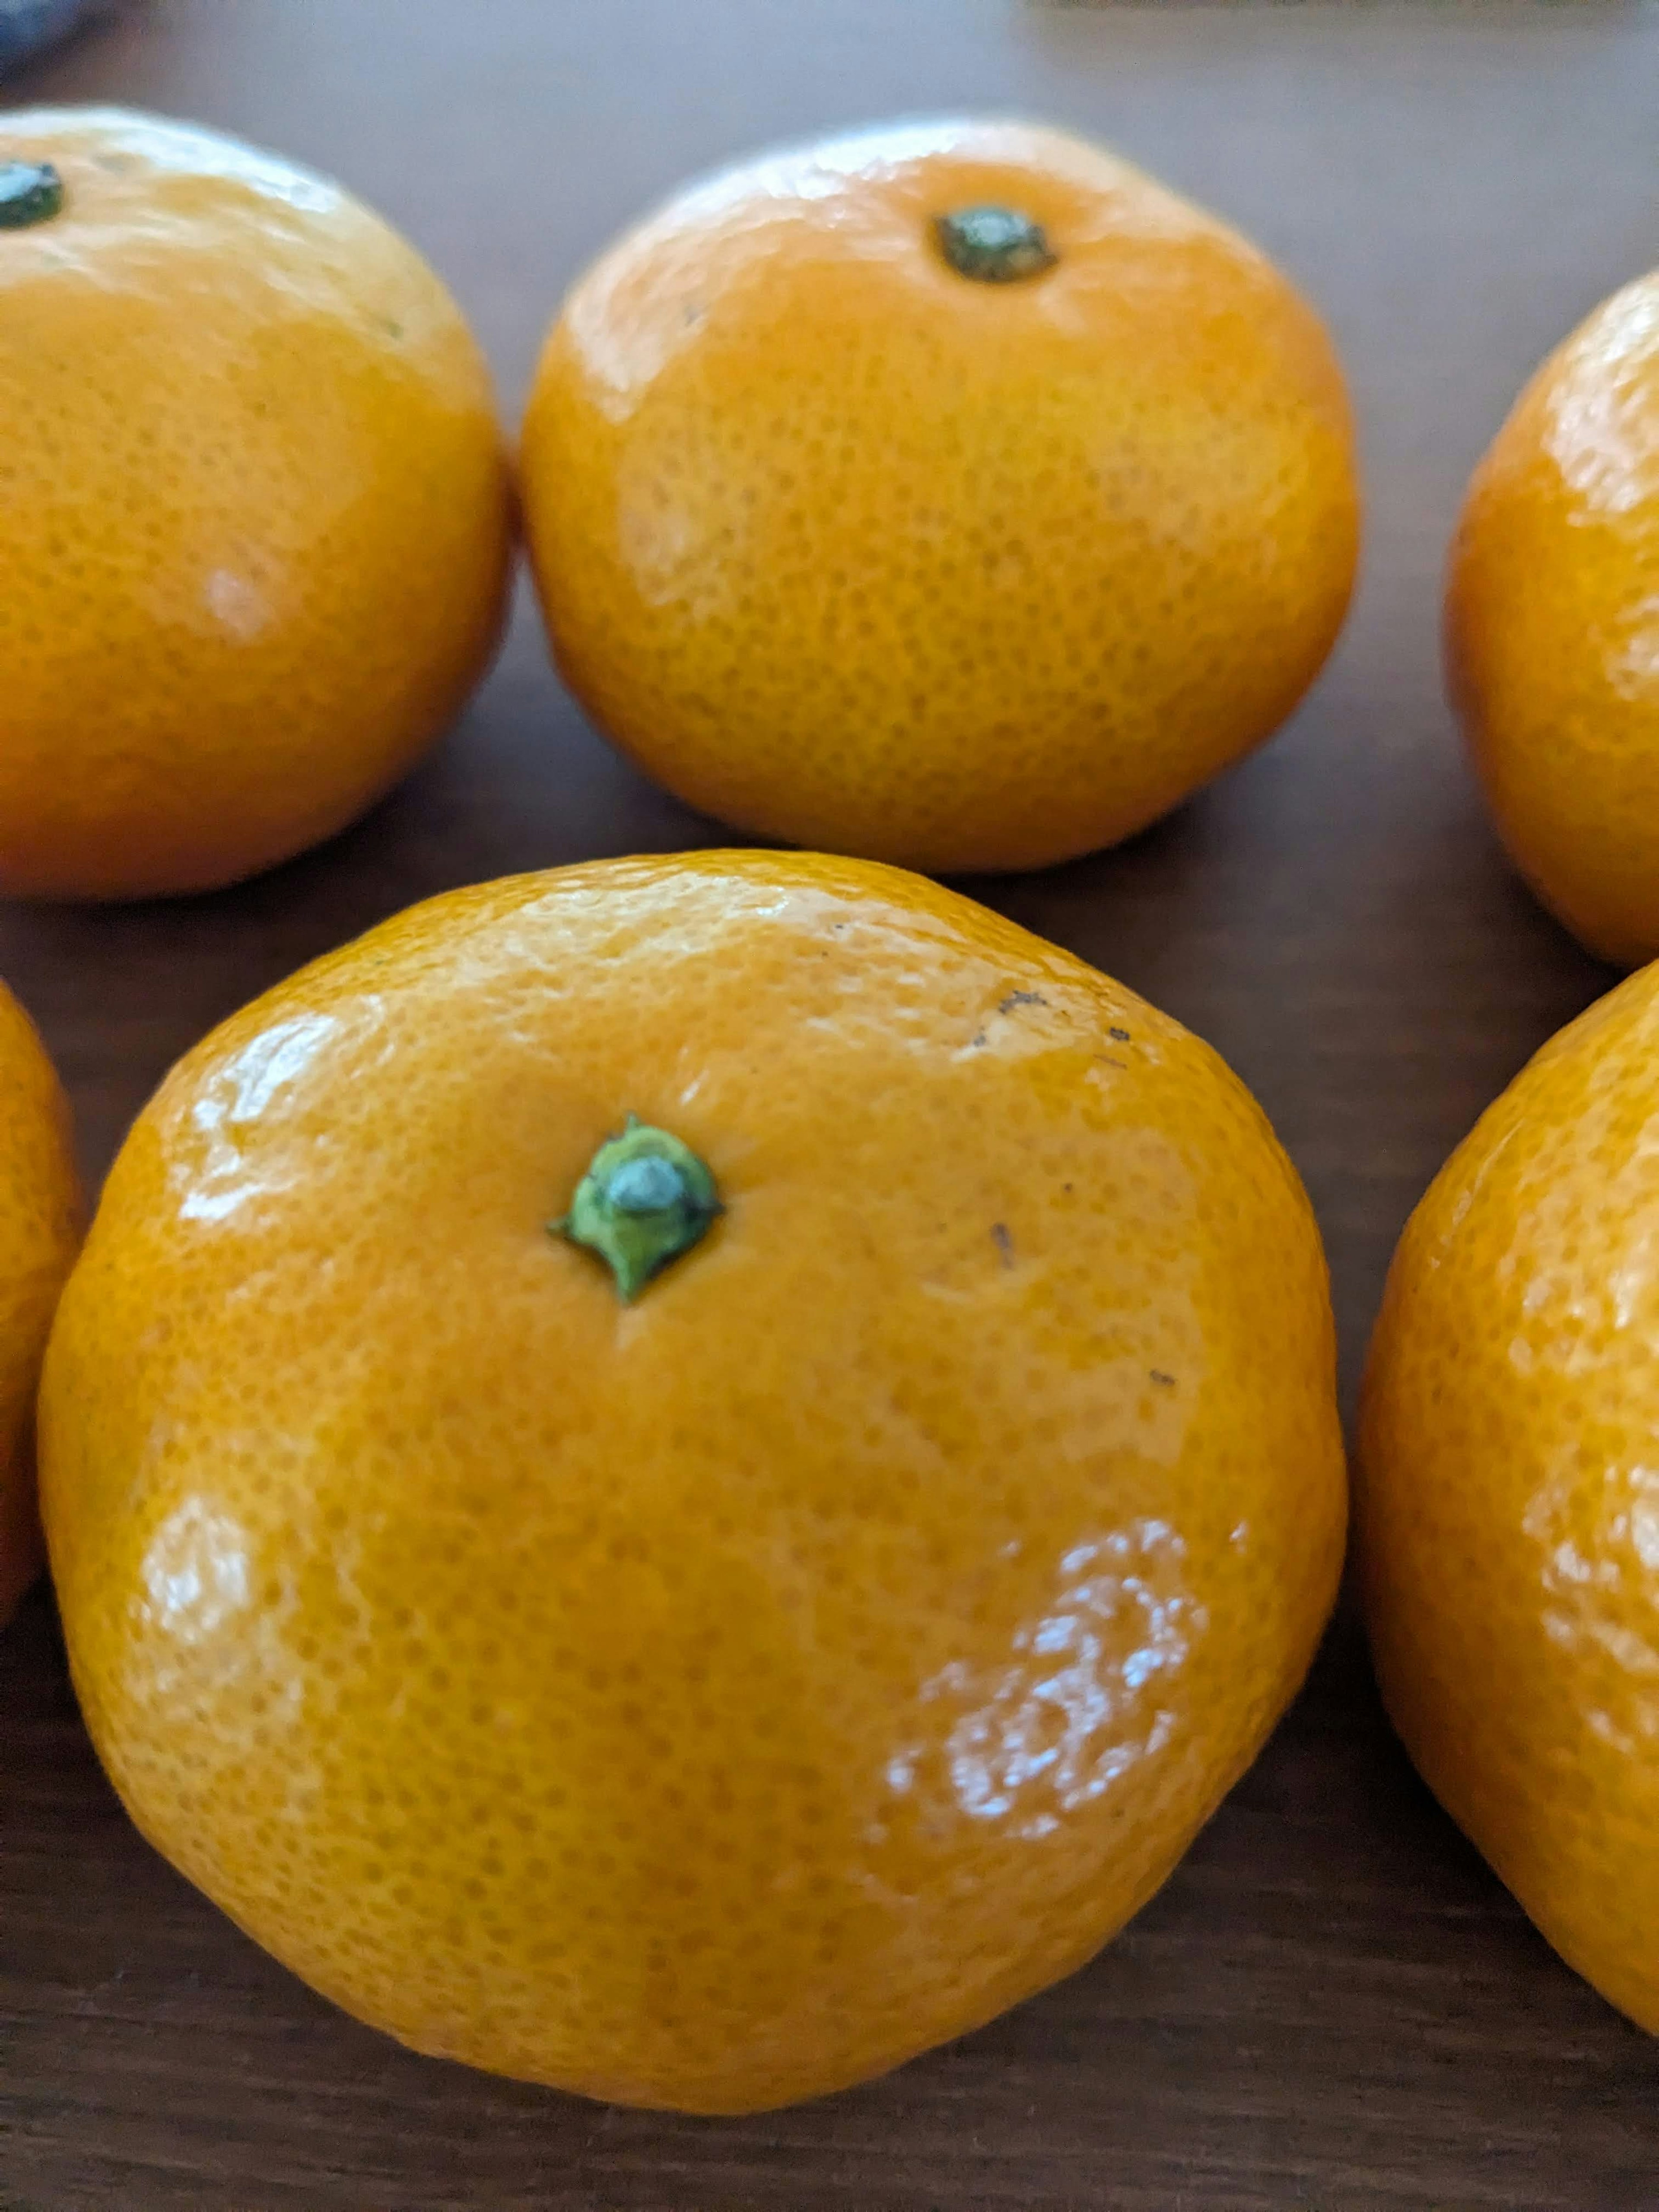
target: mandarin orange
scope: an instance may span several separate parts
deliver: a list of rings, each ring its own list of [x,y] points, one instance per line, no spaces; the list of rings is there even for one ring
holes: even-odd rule
[[[1455,1152],[1412,1217],[1393,1263],[1364,1388],[1357,1498],[1357,1548],[1378,1677],[1389,1713],[1426,1781],[1565,1958],[1643,2027],[1659,2032],[1659,1715],[1653,1688],[1659,1674],[1659,1373],[1652,1352],[1659,1331],[1659,971],[1650,967],[1599,1003],[1544,1047]]]
[[[622,2101],[729,2112],[835,2089],[970,2027],[1080,1963],[1148,1898],[1260,1745],[1307,1667],[1338,1576],[1346,1511],[1325,1266],[1308,1202],[1258,1108],[1211,1050],[1127,991],[969,901],[886,867],[800,855],[718,853],[585,866],[455,893],[412,910],[285,982],[209,1036],[167,1078],[118,1158],[52,1340],[42,1395],[42,1500],[74,1674],[94,1742],[143,1831],[248,1931],[341,2005],[422,2050]]]
[[[1353,578],[1358,518],[1348,406],[1340,368],[1317,317],[1264,256],[1236,233],[1113,155],[1055,131],[1010,123],[943,122],[877,130],[760,160],[689,190],[607,251],[572,289],[543,354],[524,426],[520,478],[533,565],[559,666],[599,724],[644,769],[700,810],[763,836],[942,871],[1035,867],[1125,837],[1268,736],[1299,700],[1338,634]]]
[[[4,1624],[43,1563],[34,1494],[33,1438],[36,1385],[52,1313],[80,1237],[82,1209],[66,1103],[54,1070],[30,1019],[5,986],[0,984],[0,1626]]]
[[[1601,307],[1540,367],[1472,478],[1452,553],[1445,611],[1449,685],[1501,836],[1535,893],[1594,953],[1619,964],[1637,965],[1659,954],[1659,272],[1631,283]]]
[[[218,134],[118,109],[20,109],[0,115],[0,402],[10,428],[0,481],[0,891],[11,896],[113,897],[198,890],[260,870],[338,829],[388,787],[451,720],[489,660],[502,617],[510,551],[510,487],[485,364],[452,297],[408,243],[331,182]]]

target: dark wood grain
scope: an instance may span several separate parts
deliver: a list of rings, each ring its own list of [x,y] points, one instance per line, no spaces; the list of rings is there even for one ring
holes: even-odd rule
[[[1608,981],[1531,906],[1498,857],[1459,760],[1438,690],[1435,630],[1441,554],[1466,473],[1533,362],[1601,295],[1656,259],[1652,127],[1659,23],[1651,9],[1506,0],[1472,4],[1091,9],[917,0],[174,0],[98,34],[5,88],[10,99],[113,97],[225,125],[334,171],[410,231],[476,318],[516,411],[542,327],[564,283],[616,226],[688,172],[757,143],[896,112],[967,107],[1034,112],[1100,134],[1253,231],[1321,303],[1349,363],[1363,422],[1370,523],[1362,595],[1344,645],[1304,710],[1267,751],[1130,848],[1049,875],[980,886],[994,902],[1118,975],[1209,1036],[1259,1093],[1304,1173],[1327,1231],[1350,1392],[1394,1236],[1443,1155],[1534,1047]],[[970,2207],[1632,2207],[1659,2204],[1656,2051],[1558,1963],[1413,1779],[1380,1717],[1352,1620],[1339,1620],[1304,1699],[1163,1894],[1088,1971],[975,2037],[859,2093],[756,2123],[696,2123],[605,2110],[419,2060],[339,2016],[255,1950],[142,1844],[104,1787],[74,1712],[48,1605],[37,1597],[0,1644],[0,2205],[9,2212],[390,2212]],[[498,668],[458,732],[399,794],[330,848],[231,895],[121,912],[0,912],[0,968],[40,1018],[76,1097],[87,1170],[95,1177],[164,1066],[218,1017],[301,962],[410,900],[465,880],[588,855],[706,842],[714,835],[616,762],[559,690],[523,605]]]

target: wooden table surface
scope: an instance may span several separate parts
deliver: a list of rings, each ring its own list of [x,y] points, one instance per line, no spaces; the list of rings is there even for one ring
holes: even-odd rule
[[[225,125],[334,172],[405,228],[452,283],[483,335],[515,415],[542,328],[566,281],[615,228],[684,174],[755,144],[899,112],[1024,110],[1096,132],[1250,230],[1300,279],[1333,324],[1362,418],[1370,520],[1363,587],[1345,641],[1306,707],[1267,751],[1124,850],[981,893],[1143,991],[1215,1042],[1262,1099],[1310,1184],[1330,1246],[1349,1399],[1391,1244],[1411,1204],[1473,1118],[1540,1042],[1609,982],[1531,905],[1497,854],[1458,756],[1439,690],[1435,626],[1442,553],[1466,474],[1530,367],[1601,295],[1653,262],[1659,19],[1650,7],[1496,0],[1418,4],[1089,8],[948,0],[164,0],[9,82],[9,100],[114,98]],[[1352,1618],[1340,1617],[1303,1700],[1163,1893],[1090,1969],[976,2035],[859,2092],[757,2122],[702,2123],[608,2110],[418,2059],[340,2016],[258,1952],[138,1841],[103,1784],[76,1720],[47,1602],[38,1595],[0,1644],[0,2208],[144,2212],[426,2212],[426,2208],[908,2212],[972,2207],[1613,2207],[1659,2205],[1655,2051],[1561,1966],[1416,1782],[1381,1717]],[[76,1099],[87,1170],[95,1178],[163,1068],[214,1021],[298,964],[407,902],[458,883],[583,856],[688,846],[714,836],[611,757],[559,690],[524,605],[498,668],[458,731],[396,797],[331,847],[232,894],[123,911],[0,911],[0,968],[39,1018]]]

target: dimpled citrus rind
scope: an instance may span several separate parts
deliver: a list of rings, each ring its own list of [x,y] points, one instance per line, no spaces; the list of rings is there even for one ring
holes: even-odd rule
[[[1452,552],[1446,611],[1449,683],[1496,823],[1512,857],[1539,896],[1595,954],[1633,967],[1659,954],[1659,656],[1654,613],[1659,604],[1659,272],[1635,281],[1604,303],[1539,368],[1473,477]]]
[[[72,1151],[68,1107],[54,1070],[31,1021],[9,992],[0,984],[0,1626],[40,1571],[42,1555],[34,1494],[33,1414],[36,1384],[52,1316],[82,1226],[80,1194]]]
[[[1659,1159],[1651,1138],[1659,1108],[1659,978],[1651,969],[1632,979],[1551,1041],[1483,1117],[1413,1213],[1392,1267],[1363,1391],[1356,1543],[1378,1678],[1391,1717],[1425,1778],[1557,1949],[1605,1996],[1650,2031],[1659,2031],[1659,1773],[1652,1752],[1659,1496],[1653,1449],[1659,1401],[1651,1346],[1659,1325]]]
[[[1340,368],[1318,318],[1249,241],[1115,157],[1060,132],[1018,124],[951,121],[881,129],[769,157],[695,186],[621,240],[575,284],[546,343],[525,420],[520,474],[532,562],[559,667],[599,724],[647,773],[705,813],[767,836],[940,871],[1038,867],[1128,836],[1272,733],[1311,683],[1340,628],[1354,574],[1359,515],[1348,404]],[[932,234],[939,212],[987,202],[1009,204],[1042,222],[1058,264],[1027,283],[978,284],[948,268]]]
[[[392,783],[453,719],[493,653],[505,608],[512,537],[510,483],[485,362],[453,299],[420,256],[380,219],[329,181],[215,132],[117,109],[35,108],[0,115],[0,161],[50,161],[64,178],[64,210],[50,222],[5,234],[0,260],[0,410],[30,430],[7,447],[0,503],[0,891],[21,896],[123,897],[208,888],[262,869],[338,829]]]
[[[720,853],[587,866],[459,892],[414,909],[285,983],[211,1035],[167,1079],[123,1148],[54,1334],[43,1392],[43,1500],[75,1679],[100,1753],[143,1832],[246,1929],[322,1991],[420,2049],[611,2100],[719,2112],[763,2108],[856,2081],[975,2024],[1085,1960],[1158,1886],[1295,1691],[1333,1597],[1346,1510],[1325,1265],[1305,1197],[1256,1106],[1208,1048],[1082,963],[955,895],[890,869],[799,855]],[[627,1306],[595,1256],[550,1233],[598,1146],[632,1113],[682,1139],[713,1170],[727,1210],[702,1242]]]

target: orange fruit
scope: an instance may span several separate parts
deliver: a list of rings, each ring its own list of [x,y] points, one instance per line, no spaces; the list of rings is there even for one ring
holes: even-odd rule
[[[72,1152],[68,1108],[54,1069],[29,1018],[4,985],[0,985],[0,1626],[40,1569],[42,1559],[34,1493],[33,1437],[35,1390],[50,1322],[82,1227],[80,1194]]]
[[[452,298],[410,245],[331,182],[214,132],[115,109],[33,109],[0,114],[0,408],[12,425],[0,477],[0,894],[107,898],[198,890],[250,874],[335,831],[389,787],[453,717],[491,656],[502,615],[510,550],[509,487],[485,364]]]
[[[1339,1571],[1345,1499],[1324,1261],[1302,1188],[1249,1096],[1204,1044],[1073,957],[933,884],[882,867],[797,855],[721,853],[586,866],[462,891],[413,909],[258,1000],[185,1057],[138,1121],[117,1164],[52,1340],[43,1390],[42,1496],[74,1674],[95,1744],[143,1831],[247,1930],[338,2003],[426,2051],[627,2102],[738,2112],[836,2088],[971,2026],[1081,1962],[1153,1892],[1262,1740],[1308,1665]],[[575,1237],[633,1250],[629,1283]]]
[[[1449,686],[1501,836],[1533,890],[1592,952],[1619,964],[1637,965],[1659,954],[1659,271],[1630,284],[1600,307],[1537,370],[1473,477],[1452,550],[1446,614]]]
[[[1546,1045],[1455,1152],[1413,1216],[1393,1263],[1363,1393],[1357,1544],[1377,1674],[1389,1714],[1425,1778],[1558,1950],[1603,1994],[1650,2030],[1659,2031],[1659,1760],[1655,1758],[1659,1584],[1659,1377],[1652,1352],[1659,1330],[1659,1158],[1651,1137],[1659,1112],[1659,971],[1649,969],[1605,999]]]
[[[768,157],[693,187],[613,246],[574,286],[544,348],[523,428],[521,488],[534,569],[560,669],[596,720],[644,769],[696,808],[763,836],[942,871],[1037,867],[1127,836],[1268,736],[1299,700],[1337,635],[1352,587],[1358,523],[1349,411],[1340,372],[1320,321],[1284,277],[1243,238],[1114,156],[1058,131],[1018,124],[957,121],[896,125]]]

